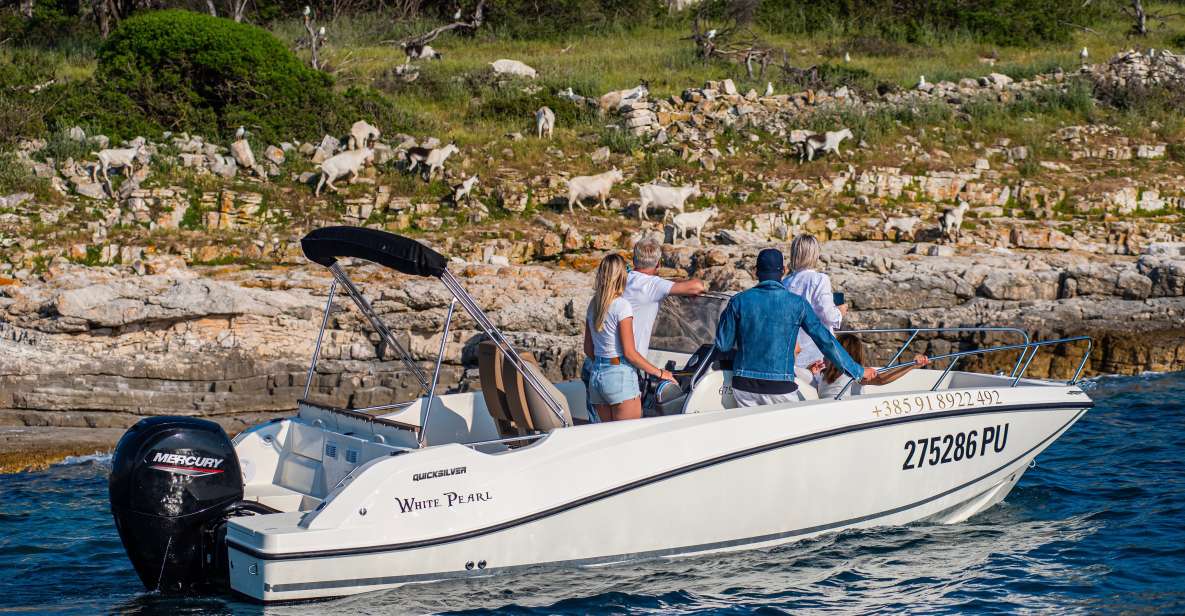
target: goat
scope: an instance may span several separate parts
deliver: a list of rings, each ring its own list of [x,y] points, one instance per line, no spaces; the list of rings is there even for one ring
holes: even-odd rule
[[[912,238],[914,235],[914,228],[921,222],[920,218],[914,216],[909,217],[895,217],[887,218],[883,227],[883,231],[887,238],[891,230],[897,229],[897,236],[899,240],[903,235],[907,235]]]
[[[368,147],[357,150],[351,150],[335,155],[320,164],[320,179],[315,189],[315,196],[319,196],[322,186],[327,186],[336,193],[337,187],[333,185],[333,181],[344,176],[349,176],[347,182],[352,182],[358,175],[363,166],[373,163],[374,157],[374,151]]]
[[[614,168],[609,171],[591,176],[579,176],[571,178],[568,182],[568,209],[570,214],[574,214],[573,205],[579,205],[582,209],[586,209],[581,202],[585,198],[593,197],[598,198],[601,207],[605,207],[607,198],[615,182],[623,181],[623,176],[620,170]]]
[[[696,235],[700,236],[708,221],[719,212],[714,206],[706,209],[695,212],[687,213],[682,213],[675,216],[672,221],[676,237],[686,239],[690,231],[694,230]]]
[[[454,203],[460,203],[464,199],[468,199],[473,188],[478,182],[478,175],[473,175],[454,187],[453,199]]]
[[[963,217],[969,208],[969,204],[965,201],[961,201],[957,207],[944,210],[939,219],[941,234],[943,239],[957,243],[961,235],[961,228],[963,221]]]
[[[364,120],[359,120],[352,125],[348,139],[348,149],[355,150],[365,148],[371,148],[379,138],[381,133],[378,128],[370,124]]]
[[[665,220],[672,210],[676,210],[680,213],[684,213],[685,203],[688,198],[697,197],[701,194],[698,183],[694,185],[690,185],[679,187],[672,187],[655,184],[644,185],[639,188],[640,200],[638,215],[640,220],[648,220],[648,210],[652,207],[663,211],[663,220]]]
[[[425,44],[414,44],[410,45],[406,45],[404,49],[408,62],[413,59],[438,60],[442,59],[443,55],[430,46]]]
[[[106,149],[90,153],[98,158],[98,164],[91,169],[92,181],[97,182],[97,176],[100,171],[105,181],[110,185],[108,171],[114,168],[127,169],[127,176],[134,174],[135,170],[135,164],[138,160],[143,148],[142,144],[130,148],[118,149]]]
[[[522,62],[516,60],[500,59],[489,64],[495,73],[500,74],[507,74],[530,78],[534,78],[538,75],[534,69]]]
[[[408,171],[413,171],[421,161],[428,168],[425,177],[425,181],[430,181],[435,171],[439,169],[443,178],[443,167],[446,160],[454,153],[459,152],[459,148],[453,142],[443,147],[431,149],[420,147],[412,147],[407,150],[406,158],[409,163]]]
[[[818,153],[834,152],[838,156],[842,157],[839,146],[844,139],[852,137],[852,132],[847,128],[837,131],[829,131],[823,134],[814,134],[807,137],[800,145],[800,162],[812,161]]]
[[[648,97],[649,93],[647,86],[643,83],[631,89],[608,92],[599,98],[599,106],[602,112],[614,111],[618,109],[623,105],[627,103],[644,100]]]
[[[555,122],[555,114],[549,107],[543,106],[537,110],[535,115],[536,123],[536,129],[538,138],[542,138],[546,132],[548,139],[552,138]]]

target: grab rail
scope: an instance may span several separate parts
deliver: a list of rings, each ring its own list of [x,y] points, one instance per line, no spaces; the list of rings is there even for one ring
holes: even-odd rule
[[[952,369],[959,359],[966,356],[1013,350],[1022,350],[1021,356],[1018,360],[1027,358],[1019,370],[1010,375],[1012,380],[1008,387],[1016,387],[1025,372],[1038,351],[1043,347],[1075,342],[1087,341],[1087,348],[1072,378],[1066,382],[1070,386],[1077,382],[1093,350],[1093,340],[1088,336],[1076,336],[1048,340],[962,351],[929,357],[931,361],[950,359],[951,361],[942,374],[936,381],[931,391],[935,391]],[[877,375],[904,367],[911,367],[917,365],[916,360],[887,366],[877,369]],[[850,378],[843,388],[834,398],[839,401],[857,379]]]
[[[1017,334],[1021,337],[1026,345],[1030,344],[1031,338],[1025,330],[1016,327],[996,326],[961,326],[957,327],[930,327],[908,328],[876,328],[860,330],[836,330],[834,334],[845,334],[911,333],[909,337],[886,364],[890,365],[899,358],[916,338],[919,333],[985,332],[1000,332]],[[1020,368],[1024,354],[1022,353],[1009,376],[1015,376]]]

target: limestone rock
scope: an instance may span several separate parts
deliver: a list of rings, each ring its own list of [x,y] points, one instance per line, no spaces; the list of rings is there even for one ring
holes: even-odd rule
[[[286,159],[285,150],[282,149],[273,145],[269,145],[265,151],[264,158],[275,165],[283,165]]]

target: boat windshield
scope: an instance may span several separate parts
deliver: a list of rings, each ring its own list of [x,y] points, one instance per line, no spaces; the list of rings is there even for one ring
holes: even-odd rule
[[[668,296],[662,303],[655,323],[650,345],[651,349],[670,352],[692,354],[703,345],[714,343],[717,322],[732,294],[707,293],[697,297]]]

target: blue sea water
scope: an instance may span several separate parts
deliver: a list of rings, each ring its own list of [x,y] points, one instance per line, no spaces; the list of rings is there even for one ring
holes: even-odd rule
[[[326,602],[268,608],[278,614],[358,613],[669,614],[896,613],[1185,613],[1185,476],[1181,448],[1185,435],[1185,373],[1102,378],[1087,384],[1097,406],[1039,458],[1005,502],[961,525],[924,525],[845,532],[774,549],[583,570],[544,570],[527,574],[419,585]],[[221,614],[261,612],[262,607],[228,598],[178,599],[145,592],[127,562],[107,509],[106,484],[110,458],[98,456],[74,460],[42,472],[0,476],[0,612],[28,613]]]

